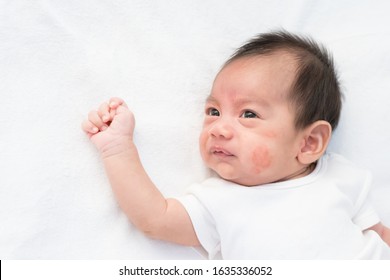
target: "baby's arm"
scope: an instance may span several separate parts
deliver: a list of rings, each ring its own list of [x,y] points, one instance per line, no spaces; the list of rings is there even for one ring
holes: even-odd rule
[[[381,223],[379,223],[367,229],[368,230],[373,230],[378,233],[378,234],[390,247],[390,228],[389,228],[385,226]]]
[[[150,179],[143,167],[140,160],[137,149],[133,142],[133,132],[135,124],[133,115],[122,100],[118,98],[112,98],[109,103],[104,103],[100,106],[98,111],[91,111],[87,120],[83,122],[82,127],[100,152],[111,185],[120,206],[134,225],[150,237],[177,243],[184,245],[195,246],[199,245],[192,223],[184,207],[176,199],[165,199]]]

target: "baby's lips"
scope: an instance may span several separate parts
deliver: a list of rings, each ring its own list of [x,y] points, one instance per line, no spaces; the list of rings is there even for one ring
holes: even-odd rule
[[[212,153],[223,154],[227,156],[233,156],[233,154],[227,150],[219,146],[214,146],[211,150]]]

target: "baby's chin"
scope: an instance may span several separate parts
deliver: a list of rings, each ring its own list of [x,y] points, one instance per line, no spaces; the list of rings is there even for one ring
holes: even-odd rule
[[[269,181],[263,180],[257,176],[250,176],[248,175],[240,177],[238,176],[233,176],[237,174],[232,174],[220,172],[218,172],[212,169],[216,175],[225,180],[246,187],[253,187],[271,183],[273,183]]]
[[[233,174],[226,172],[220,172],[222,171],[217,172],[217,171],[212,169],[216,175],[222,179],[239,185],[248,186],[245,181],[244,179],[238,177]]]
[[[228,162],[217,162],[219,163],[204,161],[207,167],[209,168],[221,178],[227,181],[235,183],[239,185],[248,186],[256,186],[269,182],[264,182],[264,178],[259,173],[249,174],[251,173],[242,172],[241,170],[237,170],[236,166],[231,164]]]
[[[231,167],[233,166],[226,166],[219,164],[216,168],[213,166],[209,166],[209,168],[213,171],[220,177],[225,180],[229,181],[234,182],[238,179],[235,170]]]

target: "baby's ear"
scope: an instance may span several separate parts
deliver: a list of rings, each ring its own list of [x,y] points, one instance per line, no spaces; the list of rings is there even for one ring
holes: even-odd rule
[[[299,162],[303,164],[309,164],[314,162],[318,160],[325,152],[330,140],[332,132],[332,127],[328,122],[320,120],[315,122],[303,130],[303,135],[298,157]]]

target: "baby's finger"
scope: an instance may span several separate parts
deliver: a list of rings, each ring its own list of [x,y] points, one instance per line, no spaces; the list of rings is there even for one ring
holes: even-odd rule
[[[106,123],[110,121],[111,120],[110,115],[110,110],[109,106],[107,102],[104,102],[104,103],[100,105],[98,112],[100,117],[101,117],[102,121]]]
[[[100,116],[98,112],[99,111],[91,111],[88,115],[88,120],[96,127],[100,130],[105,130],[103,129],[107,126],[106,125]]]
[[[84,120],[82,123],[82,127],[83,131],[87,133],[88,134],[94,134],[98,132],[99,130],[96,126],[89,121],[88,120]]]
[[[110,112],[110,119],[113,120],[116,114],[116,109],[111,109]]]
[[[109,104],[109,105],[111,109],[115,109],[117,108],[121,105],[123,105],[127,107],[127,106],[124,101],[124,100],[118,97],[114,97],[110,99]]]

